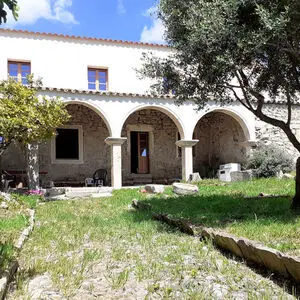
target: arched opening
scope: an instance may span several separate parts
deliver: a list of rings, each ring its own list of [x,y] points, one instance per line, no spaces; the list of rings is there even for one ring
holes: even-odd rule
[[[181,177],[181,158],[177,147],[175,144],[181,132],[183,133],[182,127],[178,128],[174,121],[165,113],[155,108],[145,108],[132,112],[125,121],[122,128],[122,136],[127,137],[127,140],[122,149],[122,159],[123,185],[132,185],[146,183],[161,183],[165,184]]]
[[[67,109],[71,117],[67,124],[57,129],[58,135],[50,142],[40,146],[40,169],[47,170],[47,180],[52,182],[57,186],[84,186],[86,178],[92,178],[96,169],[105,169],[108,173],[108,179],[107,184],[109,184],[110,178],[110,147],[105,143],[105,139],[110,136],[109,130],[102,117],[92,109],[83,104],[75,103],[67,104]]]
[[[239,121],[230,114],[226,113],[223,111],[213,111],[203,116],[198,122],[194,131],[194,137],[200,141],[195,147],[194,152],[194,171],[199,173],[204,178],[211,178],[215,177],[220,165],[228,163],[238,163],[242,164],[246,162],[248,148],[246,141],[248,140],[247,133],[241,125]]]

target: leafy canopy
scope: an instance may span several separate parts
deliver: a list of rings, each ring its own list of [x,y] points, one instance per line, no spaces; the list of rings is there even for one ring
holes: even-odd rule
[[[2,22],[6,23],[7,21],[7,13],[5,5],[6,5],[9,10],[11,10],[12,13],[15,20],[17,20],[18,16],[18,11],[19,9],[17,5],[17,1],[15,0],[0,0],[0,24],[2,24]]]
[[[234,100],[238,101],[262,120],[282,129],[296,148],[300,151],[300,144],[293,133],[290,127],[292,116],[292,105],[296,102],[300,87],[300,0],[161,0],[158,15],[162,20],[166,28],[165,36],[167,43],[175,49],[172,55],[165,59],[149,56],[144,56],[144,67],[140,71],[142,76],[160,80],[153,86],[155,92],[161,94],[175,92],[178,103],[190,99],[194,100],[201,109],[211,98],[221,104]],[[279,98],[285,104],[281,107],[286,111],[286,119],[282,120],[266,114],[264,108],[266,103]]]
[[[38,97],[36,93],[42,85],[40,80],[34,81],[31,74],[28,78],[28,85],[26,86],[10,78],[10,79],[0,82],[0,136],[5,138],[0,141],[0,151],[6,149],[9,144],[13,142],[16,142],[23,146],[27,144],[44,141],[49,139],[56,134],[56,128],[60,126],[68,120],[69,116],[64,104],[62,102],[55,98]]]

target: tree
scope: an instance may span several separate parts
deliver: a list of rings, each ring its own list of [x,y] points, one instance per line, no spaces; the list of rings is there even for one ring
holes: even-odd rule
[[[175,49],[172,55],[165,59],[144,55],[144,67],[140,70],[141,76],[159,80],[153,86],[154,91],[159,94],[164,94],[171,91],[176,94],[177,103],[181,103],[187,99],[192,100],[201,108],[212,98],[221,104],[236,100],[261,120],[272,125],[281,128],[295,148],[300,152],[300,144],[291,128],[291,123],[293,116],[293,106],[296,104],[300,89],[300,0],[161,0],[158,11],[158,16],[163,22],[166,28],[165,36],[167,43]],[[269,114],[266,109],[266,104],[279,98],[286,113],[286,119],[279,119]],[[292,207],[300,207],[300,174],[296,180],[296,195],[293,201]]]
[[[9,10],[11,10],[13,16],[16,21],[18,17],[18,10],[17,1],[15,0],[0,0],[0,24],[2,24],[2,20],[5,24],[7,21],[7,13],[5,9],[6,9],[5,5],[7,6]]]
[[[34,81],[32,75],[28,75],[28,85],[23,85],[11,78],[0,83],[0,157],[12,142],[18,144],[27,155],[27,159],[38,159],[31,157],[31,153],[25,150],[35,148],[31,146],[27,149],[27,145],[33,145],[48,140],[56,134],[56,128],[60,126],[68,120],[69,116],[64,103],[55,98],[41,97],[37,96],[37,91],[43,86],[40,80]],[[28,169],[29,185],[31,182],[31,176],[38,176],[38,172],[36,175],[31,174],[35,170],[31,170],[29,165]],[[38,183],[38,177],[35,181]]]

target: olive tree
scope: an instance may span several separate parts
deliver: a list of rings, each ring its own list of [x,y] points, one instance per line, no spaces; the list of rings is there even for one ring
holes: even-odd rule
[[[142,76],[158,79],[153,87],[155,92],[161,94],[174,92],[178,103],[188,100],[193,100],[201,109],[211,98],[222,104],[233,101],[237,101],[261,120],[281,129],[296,149],[300,152],[300,143],[292,129],[291,124],[293,120],[293,107],[299,99],[300,83],[300,0],[161,0],[158,9],[158,16],[166,27],[165,38],[167,42],[175,51],[168,58],[162,59],[150,55],[144,57],[144,66],[140,71]],[[267,103],[280,99],[282,109],[286,115],[285,119],[275,117],[266,109]],[[296,193],[292,207],[300,207],[300,171],[298,170],[296,181]],[[300,159],[298,159],[298,166],[300,166]]]
[[[36,188],[38,183],[38,174],[33,175],[30,160],[36,160],[38,157],[31,157],[30,150],[34,149],[37,143],[48,140],[56,134],[56,128],[60,126],[69,119],[69,115],[64,104],[58,98],[38,97],[37,92],[43,86],[40,80],[33,80],[33,76],[28,76],[28,85],[23,85],[11,78],[0,82],[0,158],[4,151],[8,151],[9,144],[15,143],[20,146],[29,161],[28,170],[28,179],[30,188]],[[32,176],[36,177],[32,184]]]
[[[18,17],[18,8],[17,1],[15,0],[0,0],[0,24],[2,24],[2,22],[6,23],[7,21],[7,9],[9,9],[11,11],[13,16],[16,21]]]

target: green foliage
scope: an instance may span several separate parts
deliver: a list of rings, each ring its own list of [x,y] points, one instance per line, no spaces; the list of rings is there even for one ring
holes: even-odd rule
[[[158,58],[153,56],[145,55],[144,60],[144,67],[140,71],[141,77],[149,77],[158,81],[153,85],[154,93],[163,94],[175,91],[178,103],[188,100],[194,100],[201,109],[212,99],[222,104],[235,100],[239,102],[263,121],[269,123],[282,129],[296,148],[300,151],[300,144],[290,127],[292,116],[292,104],[297,101],[297,94],[300,90],[300,0],[294,0],[188,0],[161,0],[158,15],[166,27],[165,39],[175,50],[172,55],[167,58]],[[278,96],[284,105],[280,106],[288,112],[286,120],[277,119],[271,115],[267,115],[263,107],[266,102]],[[164,84],[164,77],[168,84]]]
[[[7,21],[7,13],[5,9],[5,5],[7,6],[9,10],[11,10],[12,13],[15,20],[17,20],[18,16],[18,11],[19,9],[17,5],[17,1],[15,0],[0,0],[0,24],[2,24],[2,22],[6,23]]]
[[[16,142],[22,145],[49,140],[56,132],[56,128],[60,126],[68,120],[69,116],[64,104],[56,98],[49,98],[41,96],[37,96],[37,91],[41,88],[42,84],[40,80],[34,81],[32,76],[28,76],[28,85],[24,85],[12,79],[5,80],[0,83],[0,136],[5,137],[5,143],[0,144],[0,151],[7,147],[12,142]]]
[[[254,152],[253,156],[250,160],[248,164],[248,168],[255,169],[255,175],[258,177],[271,177],[275,176],[280,171],[284,172],[284,173],[292,171],[294,163],[291,157],[285,152],[281,149],[276,148],[276,146],[265,146],[261,148]]]

